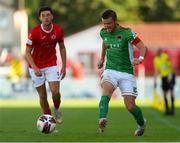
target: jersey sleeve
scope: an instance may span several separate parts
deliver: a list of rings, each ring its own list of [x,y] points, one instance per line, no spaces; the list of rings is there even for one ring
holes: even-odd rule
[[[103,28],[101,29],[99,34],[102,39],[103,39],[104,35],[104,33],[105,29]]]
[[[32,48],[33,48],[33,46],[35,42],[36,37],[35,32],[33,29],[29,34],[28,37],[26,44],[27,47]]]
[[[127,40],[128,42],[132,42],[137,36],[138,35],[134,32],[129,28],[128,28],[126,33],[127,35]]]

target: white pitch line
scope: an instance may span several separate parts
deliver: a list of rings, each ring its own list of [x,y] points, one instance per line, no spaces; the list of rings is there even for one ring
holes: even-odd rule
[[[153,116],[154,116],[156,120],[162,123],[163,123],[171,128],[176,129],[179,133],[180,131],[180,127],[179,127],[168,120],[164,118],[161,118],[157,115],[158,114],[153,111],[150,111]]]

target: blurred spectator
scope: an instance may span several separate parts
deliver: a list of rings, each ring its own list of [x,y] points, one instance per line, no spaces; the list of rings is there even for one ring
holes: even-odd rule
[[[9,65],[11,60],[12,60],[13,56],[12,52],[11,52],[7,50],[9,49],[5,48],[1,51],[0,56],[0,66],[5,66]]]
[[[165,115],[174,115],[175,113],[174,101],[175,99],[173,91],[175,83],[175,74],[174,74],[171,62],[167,54],[160,49],[158,49],[156,53],[156,56],[153,62],[154,64],[154,70],[155,68],[154,77],[154,88],[158,87],[157,86],[157,81],[156,83],[157,75],[160,75],[161,77],[161,79],[163,94],[165,105]],[[168,93],[170,90],[171,104],[171,110],[169,109],[168,100]]]
[[[72,75],[74,79],[80,80],[84,78],[84,69],[83,64],[79,63],[73,63],[72,66]]]

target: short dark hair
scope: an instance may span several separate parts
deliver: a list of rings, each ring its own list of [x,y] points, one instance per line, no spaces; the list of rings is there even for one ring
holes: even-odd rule
[[[51,14],[53,14],[53,12],[51,8],[47,6],[43,6],[45,7],[42,7],[39,9],[38,16],[40,16],[41,12],[46,11],[50,11]]]
[[[106,10],[105,10],[102,15],[103,20],[104,19],[107,19],[111,17],[112,17],[112,18],[115,22],[117,19],[117,17],[116,12],[110,9]]]

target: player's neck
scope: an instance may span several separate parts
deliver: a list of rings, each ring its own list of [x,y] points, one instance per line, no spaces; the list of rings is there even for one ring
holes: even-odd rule
[[[51,32],[53,28],[53,27],[52,23],[48,25],[42,24],[41,25],[42,30],[46,32],[47,33]]]
[[[119,25],[116,24],[113,29],[112,32],[113,33]]]

